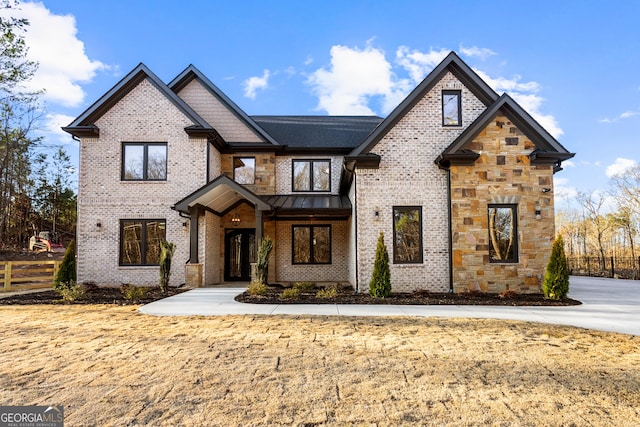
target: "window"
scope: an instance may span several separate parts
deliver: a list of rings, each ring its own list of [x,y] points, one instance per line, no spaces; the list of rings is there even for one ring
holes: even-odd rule
[[[293,160],[292,187],[294,191],[330,191],[330,160]]]
[[[421,207],[393,207],[393,229],[394,233],[393,240],[393,262],[398,264],[405,263],[423,263],[422,250],[422,232]]]
[[[331,225],[312,225],[314,226],[292,225],[292,264],[331,264]]]
[[[164,181],[167,177],[167,143],[123,143],[122,152],[122,180]]]
[[[234,181],[240,184],[250,185],[255,183],[255,157],[233,157],[233,177]]]
[[[489,254],[490,262],[494,262],[505,263],[518,261],[517,226],[517,205],[488,205],[489,227]]]
[[[461,90],[444,90],[442,93],[442,106],[443,126],[462,126],[461,113]]]
[[[121,244],[119,265],[159,265],[160,255],[160,242],[165,239],[166,233],[166,223],[165,219],[145,220],[134,219],[136,220],[120,220],[120,240]]]

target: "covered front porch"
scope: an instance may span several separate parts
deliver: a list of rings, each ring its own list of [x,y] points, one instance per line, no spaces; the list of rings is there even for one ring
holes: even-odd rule
[[[349,281],[350,259],[349,243],[351,214],[351,204],[347,196],[330,195],[257,195],[223,174],[175,204],[173,208],[188,220],[189,240],[189,259],[185,266],[185,281],[187,286],[198,287],[238,281],[247,282],[251,280],[251,264],[256,262],[258,245],[264,235],[272,238],[274,246],[269,265],[269,282],[314,281]]]

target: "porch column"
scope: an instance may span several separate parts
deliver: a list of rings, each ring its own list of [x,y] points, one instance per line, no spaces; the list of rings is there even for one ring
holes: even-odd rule
[[[199,263],[198,250],[198,239],[199,229],[198,222],[201,210],[200,205],[196,205],[189,208],[190,214],[190,243],[189,262],[193,264]]]
[[[256,245],[256,251],[263,237],[263,232],[264,228],[263,221],[263,211],[258,209],[257,205],[256,207],[255,212],[256,217],[256,221],[255,236],[257,244]]]

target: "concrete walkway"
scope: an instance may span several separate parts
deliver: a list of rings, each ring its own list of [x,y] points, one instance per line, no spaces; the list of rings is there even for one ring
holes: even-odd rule
[[[402,316],[507,319],[574,326],[604,331],[617,332],[640,336],[640,281],[634,281],[572,276],[570,283],[570,297],[584,303],[578,306],[554,307],[546,307],[464,306],[429,305],[425,306],[359,305],[337,305],[247,304],[235,302],[234,297],[245,290],[242,288],[199,288],[142,306],[139,311],[145,314],[163,316],[184,316],[197,315],[208,316],[253,314],[276,315],[327,315],[350,316]]]

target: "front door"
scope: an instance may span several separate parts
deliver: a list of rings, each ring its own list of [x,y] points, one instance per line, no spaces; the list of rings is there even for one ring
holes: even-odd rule
[[[224,275],[225,281],[251,281],[251,263],[256,263],[256,252],[255,229],[227,229],[225,232],[225,266]]]

